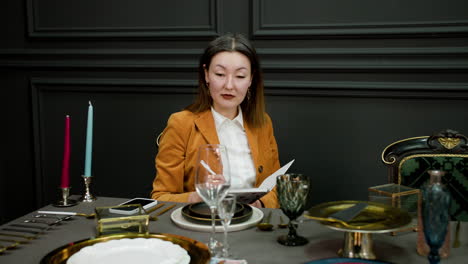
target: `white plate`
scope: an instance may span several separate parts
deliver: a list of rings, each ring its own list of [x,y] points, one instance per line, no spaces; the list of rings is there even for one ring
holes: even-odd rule
[[[123,238],[94,244],[83,248],[68,259],[67,264],[88,264],[92,263],[107,264],[124,264],[128,263],[137,264],[147,264],[149,259],[155,263],[168,264],[188,264],[190,261],[190,257],[185,249],[169,241],[155,238]]]
[[[211,225],[206,225],[193,223],[185,219],[182,215],[181,210],[182,212],[182,206],[171,213],[171,220],[178,226],[182,228],[197,231],[202,231],[211,232],[212,228]],[[264,214],[261,210],[255,207],[252,207],[252,216],[246,221],[241,223],[233,224],[229,225],[228,230],[229,232],[243,230],[254,226],[262,220]],[[215,226],[216,232],[223,232],[223,225]]]

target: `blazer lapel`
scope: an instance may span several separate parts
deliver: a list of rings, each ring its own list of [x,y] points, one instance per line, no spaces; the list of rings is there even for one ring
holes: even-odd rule
[[[195,124],[198,129],[208,143],[209,144],[219,144],[219,140],[217,134],[213,116],[210,110],[201,113],[199,117],[195,120]]]

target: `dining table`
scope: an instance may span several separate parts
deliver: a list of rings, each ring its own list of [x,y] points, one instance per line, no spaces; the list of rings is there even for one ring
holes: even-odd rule
[[[303,216],[298,219],[298,234],[308,239],[308,244],[301,246],[283,246],[276,241],[278,237],[288,233],[288,228],[279,228],[280,216],[285,223],[288,219],[280,209],[260,208],[263,214],[271,213],[270,221],[275,227],[270,231],[261,231],[254,225],[245,229],[229,232],[228,236],[231,252],[240,259],[244,259],[249,263],[267,264],[282,263],[308,263],[318,259],[338,258],[338,250],[344,245],[344,233],[330,228],[316,221]],[[47,231],[24,243],[0,253],[0,264],[33,264],[40,263],[45,256],[59,247],[78,241],[96,237],[96,219],[91,219],[81,216],[74,216],[51,227]],[[407,231],[393,235],[386,233],[373,234],[373,250],[378,260],[388,263],[428,263],[427,258],[419,255],[416,251],[417,232]],[[93,202],[80,202],[76,205],[71,207],[56,207],[52,205],[45,206],[4,224],[0,225],[0,233],[7,233],[9,229],[21,229],[18,225],[23,225],[25,220],[32,219],[41,211],[77,212],[87,214],[94,213],[96,207],[115,206],[129,199],[127,198],[105,197],[99,197]],[[210,238],[210,232],[183,228],[175,224],[171,218],[171,213],[187,204],[166,202],[166,206],[172,204],[177,205],[166,213],[159,216],[157,220],[149,222],[149,232],[179,235],[204,243],[208,242]],[[455,249],[451,247],[449,256],[442,259],[441,263],[453,263],[459,264],[468,262],[468,226],[467,222],[462,222],[460,228],[461,245]],[[453,221],[450,229],[452,241],[454,237],[455,224]],[[223,233],[216,233],[220,240]],[[0,241],[0,246],[9,243]],[[20,239],[14,237],[10,239]]]

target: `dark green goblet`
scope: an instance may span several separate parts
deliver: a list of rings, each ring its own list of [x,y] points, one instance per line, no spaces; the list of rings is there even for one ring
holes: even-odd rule
[[[289,234],[280,236],[277,240],[280,244],[288,246],[300,246],[308,243],[307,239],[301,236],[297,235],[296,229],[297,227],[296,218],[300,216],[304,211],[309,191],[309,178],[301,174],[288,174],[277,176],[277,193],[280,207],[284,213],[289,219],[288,228],[289,226]]]

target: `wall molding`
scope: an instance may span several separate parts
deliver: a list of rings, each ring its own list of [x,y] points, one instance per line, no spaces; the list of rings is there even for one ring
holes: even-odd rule
[[[413,38],[424,36],[433,36],[438,34],[449,35],[468,35],[468,20],[448,21],[415,22],[395,23],[355,23],[315,24],[308,23],[300,24],[277,24],[265,22],[264,13],[265,13],[264,4],[264,0],[251,1],[252,16],[251,29],[251,36],[256,39],[310,38],[328,38],[335,37],[344,38],[349,37],[370,38],[394,37],[409,36]]]
[[[196,92],[197,82],[192,80],[168,79],[130,79],[108,78],[33,78],[30,80],[33,91],[50,92],[54,92],[67,91],[92,93],[97,92],[106,92],[110,93],[117,92],[150,93],[160,94],[161,93],[167,94],[168,92],[176,94],[181,93],[193,94]]]
[[[27,0],[27,14],[28,36],[32,38],[139,38],[144,37],[160,39],[178,39],[183,38],[187,39],[200,38],[207,38],[219,35],[222,30],[220,20],[221,5],[222,1],[218,0],[207,0],[209,5],[209,23],[206,25],[189,25],[167,26],[160,26],[156,25],[149,27],[127,26],[129,27],[117,26],[112,26],[100,27],[96,26],[82,27],[78,27],[74,26],[66,27],[59,25],[48,27],[40,26],[38,22],[45,14],[41,12],[38,1],[36,0]],[[176,12],[176,10],[168,10],[171,12]],[[119,21],[126,21],[121,19]]]
[[[406,71],[410,70],[419,71],[448,70],[458,71],[468,69],[468,47],[435,47],[431,48],[421,47],[407,47],[403,48],[300,48],[296,49],[292,48],[282,49],[272,48],[258,49],[258,53],[262,60],[262,64],[265,70],[286,72],[309,71],[365,71],[369,72],[386,71]]]
[[[420,99],[436,97],[442,99],[468,99],[468,82],[459,82],[455,83],[451,82],[409,82],[375,81],[309,81],[267,80],[265,83],[265,94],[276,96],[313,96],[348,97],[398,98],[420,98]],[[33,103],[37,98],[39,93],[44,92],[54,92],[69,91],[84,93],[123,93],[180,94],[195,94],[197,87],[197,80],[165,79],[130,79],[108,78],[32,78],[30,82],[32,87]]]
[[[280,80],[278,81],[265,81],[265,94],[273,96],[330,97],[367,98],[398,98],[405,99],[409,98],[418,99],[464,100],[468,99],[468,82],[461,82],[456,83],[442,82],[435,83],[431,82],[397,82],[345,81],[292,81]]]
[[[370,72],[389,71],[393,72],[400,71],[468,71],[468,47],[435,47],[431,48],[417,47],[409,47],[405,48],[304,48],[300,49],[288,48],[259,48],[258,53],[262,61],[264,71],[300,72],[315,71],[365,71]],[[0,51],[0,67],[25,68],[56,68],[65,69],[69,68],[100,69],[104,68],[119,69],[147,69],[168,71],[188,71],[193,72],[197,71],[199,57],[202,53],[203,49],[144,49],[140,50],[126,49],[107,50],[103,49],[59,49],[55,50],[31,49],[5,49]]]
[[[200,49],[108,49],[56,49],[52,50],[34,49],[9,49],[7,50],[0,50],[0,66],[26,68],[90,68],[97,69],[101,68],[132,69],[158,69],[184,71],[196,71],[198,64],[198,58],[204,50]]]

